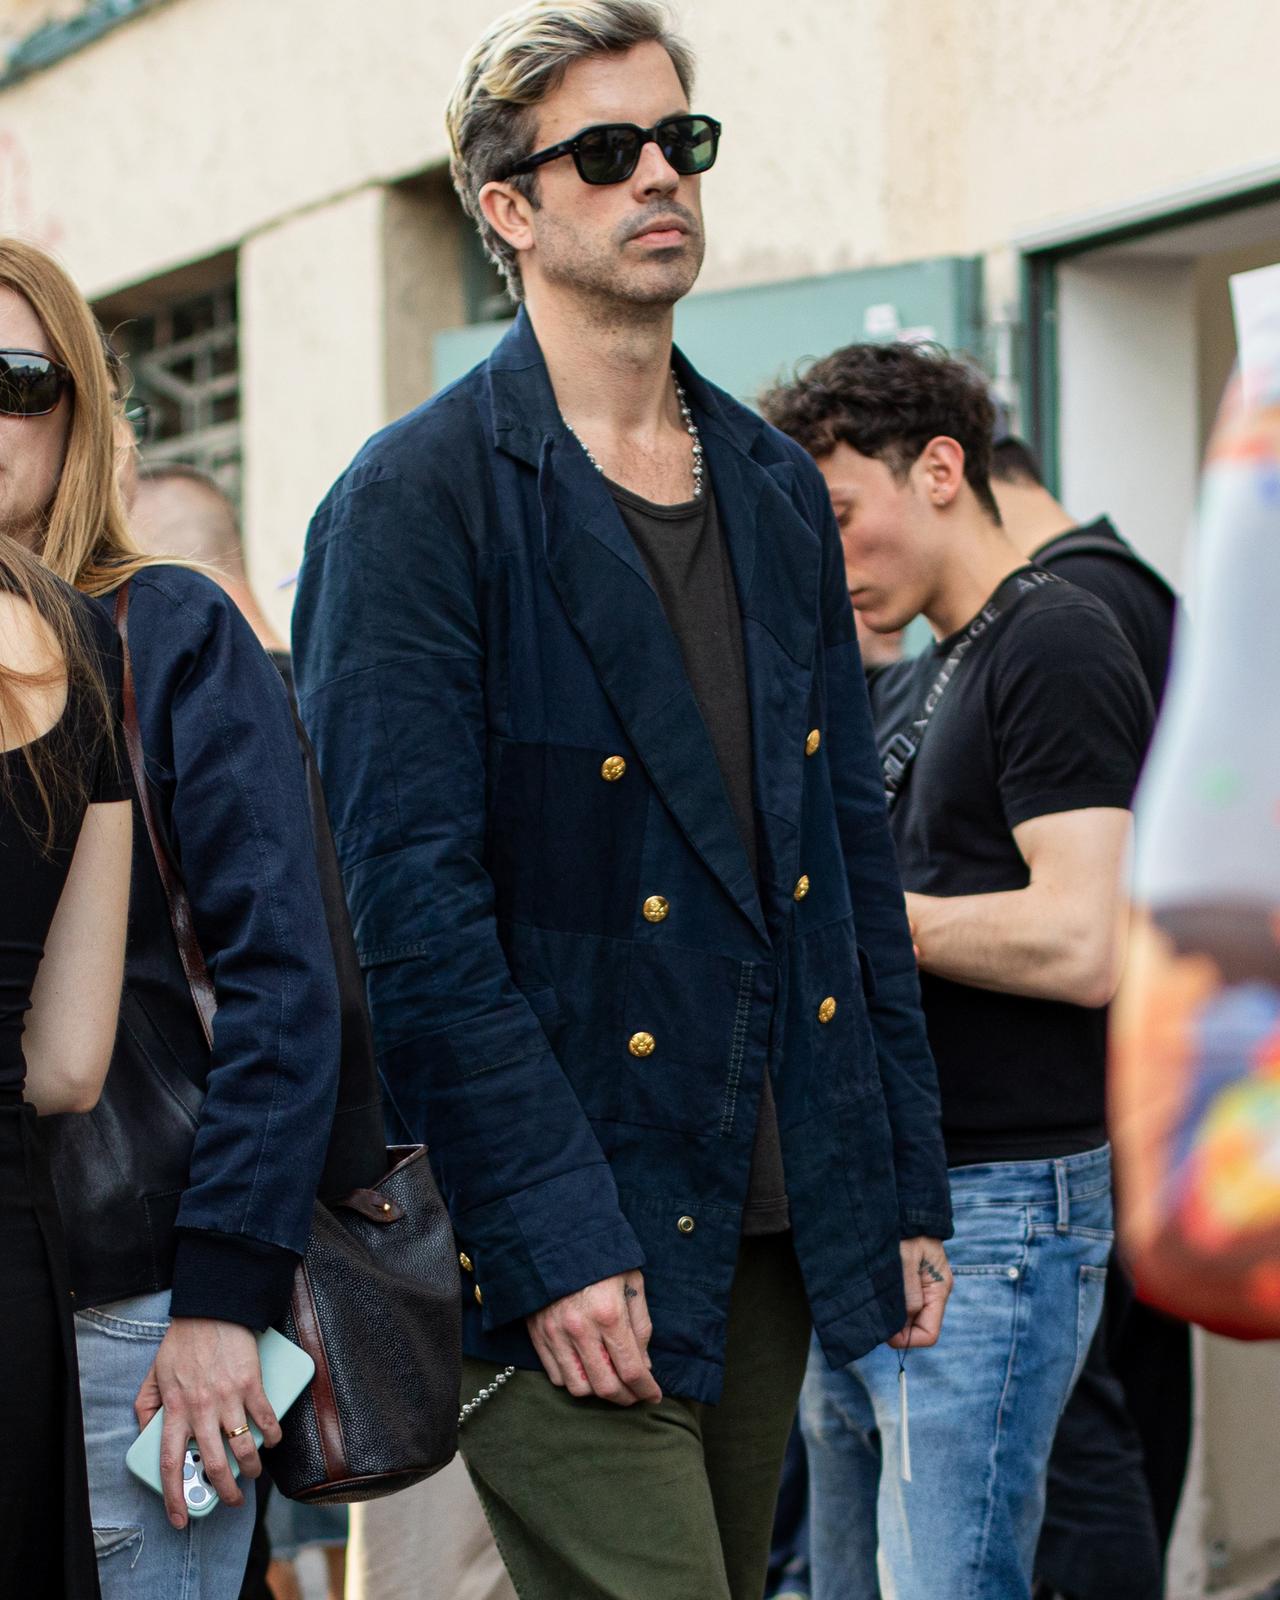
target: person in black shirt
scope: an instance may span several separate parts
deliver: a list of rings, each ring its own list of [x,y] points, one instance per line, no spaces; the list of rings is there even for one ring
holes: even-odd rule
[[[1188,1461],[1192,1416],[1191,1334],[1187,1325],[1139,1301],[1120,1261],[1112,1258],[1103,1317],[1083,1371],[1062,1418],[1050,1463],[1046,1509],[1036,1564],[1043,1600],[1103,1600],[1120,1591],[1129,1600],[1158,1600],[1163,1591],[1163,1567]],[[1027,558],[1096,595],[1109,607],[1136,654],[1158,711],[1166,686],[1177,608],[1176,594],[1118,533],[1106,516],[1078,526],[1044,484],[1039,464],[1026,443],[997,426],[990,479],[1005,530]]]
[[[1104,1128],[1105,1008],[1117,982],[1122,950],[1121,872],[1131,831],[1129,808],[1151,722],[1151,700],[1134,654],[1105,606],[1072,584],[1028,564],[1002,528],[988,478],[992,409],[979,376],[927,347],[859,345],[842,350],[763,402],[768,418],[808,449],[824,474],[844,539],[853,605],[873,631],[890,631],[923,613],[937,641],[922,657],[873,672],[870,686],[894,833],[921,970],[926,1020],[939,1074],[956,1228],[956,1286],[945,1339],[908,1359],[909,1408],[894,1356],[881,1350],[834,1374],[811,1362],[801,1409],[812,1471],[813,1600],[876,1592],[875,1545],[864,1530],[874,1507],[881,1563],[896,1600],[930,1600],[975,1591],[1012,1600],[1029,1595],[1052,1437],[1099,1320],[1112,1234],[1109,1155]]]
[[[1038,462],[1024,442],[1010,434],[998,435],[992,449],[991,486],[1005,532],[1025,557],[1102,599],[1116,619],[1136,655],[1158,712],[1166,684],[1178,600],[1171,586],[1119,534],[1108,517],[1100,516],[1086,524],[1078,524],[1044,485]]]

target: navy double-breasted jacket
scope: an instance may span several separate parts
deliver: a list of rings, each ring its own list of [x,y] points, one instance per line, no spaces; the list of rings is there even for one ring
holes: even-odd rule
[[[469,375],[370,440],[324,501],[310,528],[293,629],[301,711],[318,755],[365,969],[380,1063],[395,1120],[429,1145],[464,1256],[464,1346],[475,1355],[536,1367],[523,1318],[556,1298],[615,1273],[642,1266],[655,1329],[650,1355],[664,1390],[713,1402],[720,1392],[726,1322],[763,1075],[771,1073],[797,1252],[819,1337],[833,1364],[859,1357],[904,1322],[900,1238],[951,1232],[938,1100],[835,526],[821,477],[803,451],[676,359],[702,437],[741,604],[751,720],[759,864],[757,885],[675,637],[606,485],[562,423],[532,326],[523,312],[492,356]],[[656,896],[669,907],[659,922],[643,913]]]

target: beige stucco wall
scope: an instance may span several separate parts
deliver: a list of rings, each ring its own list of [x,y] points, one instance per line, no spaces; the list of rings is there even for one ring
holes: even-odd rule
[[[705,283],[717,286],[933,254],[983,251],[1057,216],[1098,209],[1280,156],[1273,67],[1280,49],[1280,7],[1267,0],[868,0],[683,0],[677,7],[703,59],[700,102],[728,123],[722,165],[706,188],[713,235]],[[382,0],[353,9],[348,0],[169,0],[55,67],[0,93],[0,226],[20,226],[56,243],[93,294],[230,245],[301,209],[443,159],[440,112],[463,48],[504,0]]]
[[[451,250],[457,235],[439,223],[445,196],[437,190],[405,192],[371,184],[333,202],[307,210],[253,236],[240,251],[242,427],[245,441],[243,506],[251,580],[276,626],[286,631],[293,592],[278,586],[295,570],[307,521],[330,484],[369,435],[420,400],[429,389],[431,333],[463,320],[461,296]]]

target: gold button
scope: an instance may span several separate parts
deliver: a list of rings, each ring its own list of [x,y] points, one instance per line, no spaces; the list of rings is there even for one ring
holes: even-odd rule
[[[661,895],[654,895],[645,901],[643,907],[643,914],[646,920],[652,923],[660,923],[665,920],[669,913],[669,901]]]
[[[470,1273],[474,1272],[473,1264],[469,1256],[464,1252],[460,1252],[459,1257],[459,1263],[463,1271]]]
[[[607,782],[616,782],[623,777],[627,769],[627,762],[620,756],[611,756],[604,761],[600,769],[602,778]]]
[[[678,1219],[677,1224],[678,1231],[685,1235],[691,1234],[695,1228],[695,1221],[691,1216],[683,1215]]]
[[[837,1002],[834,997],[828,996],[821,1003],[818,1009],[818,1019],[821,1024],[828,1024],[833,1018],[837,1011]]]
[[[474,1289],[474,1296],[475,1300],[478,1305],[483,1305],[483,1295],[480,1288],[477,1284]]]
[[[655,1038],[648,1032],[641,1031],[634,1034],[629,1041],[629,1049],[631,1054],[639,1059],[650,1056],[655,1048]]]
[[[811,757],[817,753],[821,745],[822,735],[820,730],[814,729],[809,733],[806,741],[805,750],[806,756]]]
[[[793,896],[796,901],[801,901],[809,894],[811,885],[808,875],[802,875],[796,885],[793,892]]]

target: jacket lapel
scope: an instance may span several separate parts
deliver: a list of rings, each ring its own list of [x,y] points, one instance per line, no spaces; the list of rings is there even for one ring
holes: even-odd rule
[[[601,683],[648,775],[692,846],[763,938],[767,935],[756,886],[709,735],[686,674],[679,648],[640,556],[602,479],[568,435],[544,440],[539,485],[547,559],[554,584],[571,623],[586,647]]]
[[[744,447],[742,419],[732,427],[713,392],[681,361],[681,371],[700,429],[742,608],[762,884],[770,886],[768,924],[715,753],[675,640],[641,557],[602,478],[563,425],[531,324],[523,311],[488,363],[494,444],[536,468],[546,557],[557,593],[623,726],[657,790],[694,849],[762,938],[787,909],[798,873],[795,867],[821,557],[816,533],[797,515],[785,490],[789,467],[765,468]],[[749,417],[746,444],[765,427]]]
[[[800,825],[820,589],[821,551],[818,535],[798,514],[789,494],[795,471],[787,462],[765,467],[744,447],[742,423],[729,427],[714,394],[691,373],[686,385],[703,438],[707,462],[732,563],[741,607],[753,744],[753,777],[758,830],[760,884],[772,932],[791,914],[793,892],[805,866],[799,859]]]

